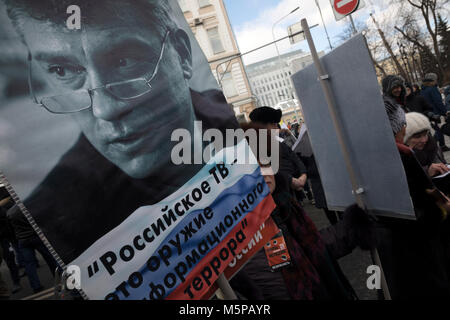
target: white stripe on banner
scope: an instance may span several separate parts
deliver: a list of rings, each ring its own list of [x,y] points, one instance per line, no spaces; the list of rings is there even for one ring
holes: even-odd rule
[[[251,152],[245,139],[236,146],[225,148],[212,158],[204,168],[180,189],[156,205],[142,207],[137,210],[117,227],[101,238],[70,264],[79,266],[81,271],[81,287],[90,299],[104,299],[107,294],[113,291],[134,272],[139,270],[155,252],[158,247],[176,226],[189,216],[191,212],[208,207],[214,202],[218,195],[238,182],[243,176],[251,174],[258,168],[257,161]],[[138,242],[146,248],[140,251],[135,249],[133,258],[129,262],[124,262],[119,255],[120,250],[126,245],[134,246],[133,242],[137,236],[142,236],[145,230],[153,224],[157,225],[157,220],[164,221],[163,216],[177,203],[186,198],[187,194],[192,192],[193,188],[201,188],[201,184],[206,181],[210,184],[211,190],[208,194],[204,194],[200,200],[181,217],[176,216],[177,220],[168,225],[150,244],[142,239]],[[217,184],[214,177],[209,171],[221,163],[225,163],[230,175],[222,183]],[[113,266],[114,274],[110,275],[99,258],[108,252],[112,252],[117,256],[117,261]],[[250,153],[249,164],[243,164],[242,156]],[[239,158],[238,163],[233,166],[229,165],[236,159],[236,154]]]

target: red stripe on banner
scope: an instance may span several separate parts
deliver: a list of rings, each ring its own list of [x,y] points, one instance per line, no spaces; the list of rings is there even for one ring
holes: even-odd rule
[[[250,249],[246,248],[248,252],[244,253],[242,250],[238,255],[237,260],[234,266],[228,265],[226,269],[224,270],[224,274],[227,280],[231,280],[235,274],[237,274],[240,270],[258,251],[262,249],[267,242],[268,242],[276,235],[281,231],[270,216],[264,223],[264,228],[260,229],[254,236],[251,240],[255,241],[255,245]],[[206,300],[213,296],[219,288],[216,281],[210,288],[207,293],[203,296],[201,300]],[[260,231],[261,239],[256,240],[256,234]],[[250,242],[248,246],[250,246]]]
[[[276,206],[271,195],[266,196],[253,211],[249,213],[232,229],[224,240],[207,254],[192,270],[186,278],[185,282],[179,285],[166,299],[169,300],[199,300],[204,296],[217,279],[220,274],[224,271],[237,254],[247,247],[253,236],[274,210]],[[228,250],[227,244],[236,237],[236,234],[241,231],[242,231],[246,238],[241,243],[235,241],[237,245],[234,249],[234,255],[230,253],[223,261],[219,253],[225,248]],[[246,218],[247,225],[242,222]],[[211,264],[214,260],[215,264]],[[216,270],[214,272],[213,265]],[[220,265],[216,262],[219,261]]]

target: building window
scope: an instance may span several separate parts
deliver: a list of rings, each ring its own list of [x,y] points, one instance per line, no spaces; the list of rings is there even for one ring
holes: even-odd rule
[[[207,32],[208,36],[210,40],[211,46],[214,54],[217,54],[225,51],[221,41],[219,32],[218,31],[218,27],[213,27],[215,28],[208,29]]]
[[[198,0],[199,7],[201,8],[209,5],[210,4],[209,0]]]
[[[234,84],[234,82],[232,76],[230,72],[228,72],[224,74],[221,82],[224,95],[228,98],[233,97],[238,95],[238,93]]]

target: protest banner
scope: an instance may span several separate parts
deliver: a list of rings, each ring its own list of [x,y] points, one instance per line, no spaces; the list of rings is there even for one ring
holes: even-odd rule
[[[267,244],[275,235],[279,233],[279,228],[275,223],[272,218],[268,218],[261,226],[257,232],[253,236],[246,248],[245,248],[232,260],[224,271],[224,275],[226,279],[231,280],[247,262],[249,262],[253,256]],[[215,282],[210,288],[206,294],[204,295],[203,299],[207,299],[213,296],[219,288]]]
[[[355,191],[364,197],[366,209],[381,215],[399,217],[407,219],[415,219],[415,217],[404,170],[385,109],[373,64],[363,37],[359,34],[319,59],[327,73],[319,76],[315,65],[309,66],[293,75],[293,82],[301,102],[310,140],[319,171],[329,210],[342,211],[355,202]],[[330,98],[337,105],[334,110],[342,125],[340,129],[348,145],[347,153],[343,152],[328,106],[328,102],[320,82],[327,81],[331,94]],[[354,191],[346,157],[350,158],[351,168],[358,176],[357,186]]]
[[[377,183],[367,178],[360,170],[359,166],[363,165],[354,156],[354,141],[348,136],[346,119],[342,118],[342,111],[339,112],[348,101],[340,101],[343,105],[339,105],[337,100],[335,94],[342,96],[343,91],[354,88],[346,83],[335,83],[334,79],[330,82],[330,74],[327,73],[326,65],[320,60],[306,19],[302,19],[301,23],[309,46],[320,85],[322,94],[327,108],[324,111],[324,115],[329,118],[332,126],[333,134],[339,147],[336,151],[340,151],[344,165],[342,169],[347,173],[350,184],[350,190],[359,208],[363,210],[370,210],[376,213],[382,212],[388,215],[395,215],[397,212],[383,212],[383,210],[375,209],[374,204],[370,202],[373,198],[373,193],[371,200],[367,195],[367,188],[372,192],[373,184]],[[385,300],[391,300],[390,292],[378,252],[377,248],[372,248],[371,253],[372,261],[380,268],[381,274],[381,285]],[[414,219],[415,217],[412,207],[411,199],[404,203],[412,211],[402,217],[407,219]],[[349,58],[346,51],[337,49],[339,60],[346,62]],[[362,51],[363,60],[367,60],[367,52],[368,50],[366,42],[363,40],[364,45]],[[373,78],[373,72],[374,66],[369,64],[369,68],[372,72],[367,74],[369,77],[369,85]],[[355,66],[362,67],[362,74],[368,66],[366,62]],[[380,112],[384,116],[384,127],[386,127],[386,112]],[[400,177],[405,181],[405,173],[401,171]],[[356,47],[361,46],[361,40],[356,41]],[[354,45],[352,39],[346,43]],[[407,199],[406,192],[403,196],[403,200]],[[381,208],[385,208],[385,204],[380,203]],[[397,157],[397,166],[398,164],[398,154],[394,152]],[[372,184],[365,185],[369,180]],[[391,132],[389,125],[387,132]],[[360,59],[360,54],[356,56]],[[352,118],[351,113],[348,117]],[[385,143],[384,139],[381,143]]]
[[[97,299],[112,298],[131,299],[176,297],[197,298],[247,243],[270,213],[273,204],[256,163],[248,167],[215,161],[232,150],[248,151],[245,145],[231,146],[208,162],[197,158],[203,150],[193,149],[190,161],[175,165],[171,152],[178,143],[172,135],[175,130],[186,130],[192,138],[193,146],[205,146],[202,136],[209,128],[222,132],[239,127],[233,111],[227,103],[196,40],[176,0],[153,0],[45,1],[21,0],[2,2],[0,9],[2,29],[8,34],[0,40],[1,46],[9,49],[1,52],[0,61],[10,61],[11,71],[17,78],[18,95],[2,95],[0,112],[1,140],[0,170],[5,182],[25,216],[62,268],[74,264],[81,269],[81,293],[84,298]],[[198,290],[196,278],[203,273],[203,287]],[[72,23],[72,15],[79,13],[81,19]],[[203,242],[208,234],[211,242]]]
[[[203,296],[219,275],[241,250],[246,247],[260,226],[268,217],[275,207],[257,163],[242,165],[234,163],[235,155],[244,155],[248,146],[244,139],[238,146],[224,149],[213,158],[199,173],[176,192],[156,205],[141,207],[119,226],[103,237],[71,263],[80,267],[82,288],[89,297],[112,299],[197,299]]]

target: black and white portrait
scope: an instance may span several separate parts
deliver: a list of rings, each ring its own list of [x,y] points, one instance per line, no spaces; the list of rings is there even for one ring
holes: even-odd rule
[[[170,158],[175,142],[171,141],[171,133],[177,129],[185,129],[194,134],[194,121],[202,121],[203,129],[214,128],[222,130],[236,127],[237,123],[233,111],[227,104],[194,37],[185,21],[176,1],[156,0],[70,0],[4,0],[4,10],[10,25],[9,39],[14,39],[17,56],[22,58],[23,65],[15,71],[27,88],[19,100],[3,97],[0,116],[7,124],[6,131],[1,133],[1,145],[11,152],[0,160],[2,170],[13,186],[17,185],[18,192],[24,204],[59,256],[66,263],[70,263],[101,237],[116,227],[141,206],[157,203],[178,189],[200,170],[201,165],[173,165]],[[69,5],[78,5],[81,14],[80,29],[68,29],[67,23]]]

